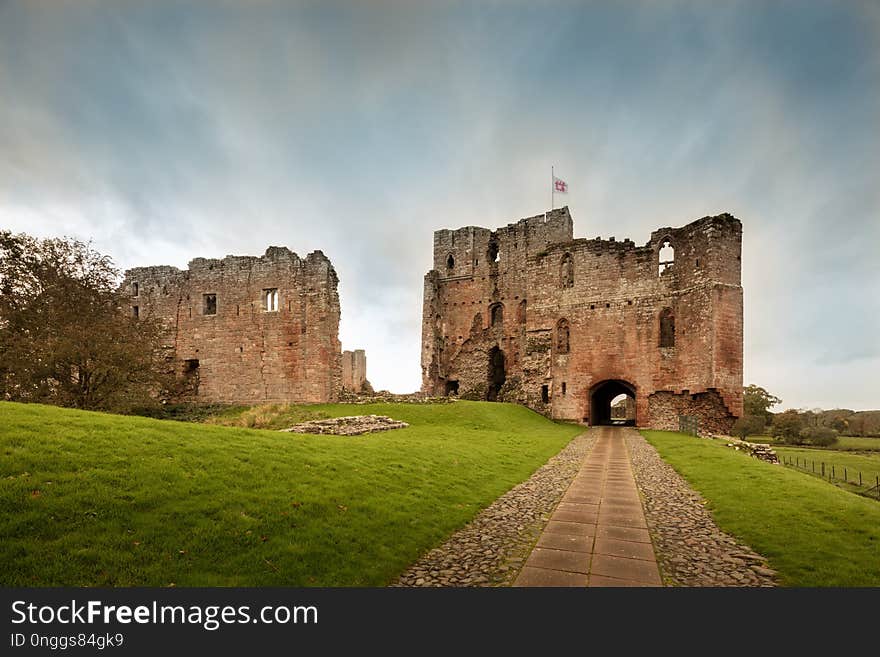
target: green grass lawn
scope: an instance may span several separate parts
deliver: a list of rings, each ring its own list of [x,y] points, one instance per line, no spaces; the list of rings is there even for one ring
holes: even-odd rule
[[[442,541],[500,495],[527,477],[583,428],[553,423],[522,406],[473,402],[431,405],[390,404],[309,406],[305,415],[385,414],[410,423],[410,428],[353,437],[304,435],[110,415],[0,401],[0,586],[254,585],[333,586],[388,584],[421,554]]]
[[[792,586],[880,586],[880,503],[848,492],[811,475],[781,466],[768,464],[726,447],[722,442],[696,438],[672,432],[642,431],[643,435],[674,468],[707,499],[714,517],[721,528],[741,539],[767,558],[780,575],[784,584]]]
[[[813,447],[809,449],[817,449],[839,451],[875,451],[880,452],[880,438],[874,437],[862,437],[840,436],[837,443],[827,448]],[[751,442],[769,443],[775,446],[783,444],[771,436],[755,436],[747,438]]]

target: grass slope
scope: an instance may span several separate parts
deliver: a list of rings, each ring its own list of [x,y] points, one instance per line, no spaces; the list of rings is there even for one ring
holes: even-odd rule
[[[437,544],[501,494],[528,476],[583,429],[554,423],[520,406],[469,402],[431,406],[378,404],[358,407],[335,405],[308,408],[332,415],[382,413],[411,423],[410,428],[356,437],[312,436],[128,417],[0,402],[0,584],[7,586],[82,585],[86,586],[171,585],[385,585],[426,550]]]
[[[880,586],[880,504],[841,489],[808,474],[762,462],[726,447],[721,443],[670,432],[642,431],[643,435],[673,467],[689,481],[708,501],[714,517],[721,528],[740,538],[769,559],[787,586]]]

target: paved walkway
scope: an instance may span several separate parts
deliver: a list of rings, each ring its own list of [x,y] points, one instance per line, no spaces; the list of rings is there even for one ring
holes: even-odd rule
[[[557,586],[661,586],[662,583],[625,441],[626,432],[635,431],[629,428],[601,427],[593,430],[598,434],[595,445],[584,461],[578,474],[563,497],[516,580],[514,586],[552,587]]]

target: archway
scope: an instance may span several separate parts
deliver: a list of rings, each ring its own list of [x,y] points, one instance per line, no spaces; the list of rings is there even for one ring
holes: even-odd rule
[[[635,387],[626,381],[618,380],[607,380],[594,385],[590,392],[590,424],[594,426],[599,425],[618,425],[635,426],[635,400],[636,396]],[[623,405],[623,417],[614,417],[622,414],[618,412],[612,413],[612,402],[619,403],[621,395],[625,397]]]
[[[489,352],[487,398],[488,401],[496,401],[499,393],[506,379],[505,362],[505,357],[504,353],[499,347],[495,346]]]

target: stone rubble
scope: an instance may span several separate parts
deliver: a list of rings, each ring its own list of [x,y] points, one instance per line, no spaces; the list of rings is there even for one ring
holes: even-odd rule
[[[637,483],[643,496],[643,506],[660,568],[667,584],[675,586],[750,587],[777,585],[776,573],[768,567],[765,559],[737,540],[719,529],[705,505],[706,501],[668,464],[662,460],[656,450],[639,435],[633,432],[626,438]]]
[[[406,422],[398,421],[386,416],[372,415],[348,416],[304,422],[282,430],[284,432],[316,434],[326,434],[350,436],[408,427]]]
[[[763,443],[752,443],[728,436],[716,436],[716,438],[725,441],[726,446],[734,449],[738,451],[743,451],[753,457],[766,462],[774,464],[779,464],[779,460],[775,451],[769,444]]]
[[[394,585],[400,587],[468,587],[509,585],[517,575],[553,511],[579,470],[582,461],[595,442],[595,437],[589,432],[575,438],[528,479],[501,496],[476,516],[473,521],[450,537],[444,544],[430,551],[403,573]]]

